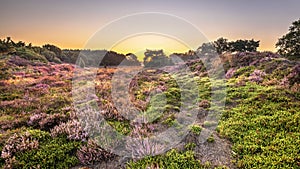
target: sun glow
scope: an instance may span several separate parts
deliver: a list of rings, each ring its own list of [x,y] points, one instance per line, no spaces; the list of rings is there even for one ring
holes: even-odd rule
[[[126,38],[122,40],[117,43],[110,49],[119,53],[132,53],[136,55],[137,55],[138,59],[142,60],[144,56],[144,52],[148,49],[153,50],[163,49],[163,50],[166,55],[170,55],[172,53],[182,53],[192,49],[189,47],[183,42],[175,38],[163,35],[157,34],[140,34],[142,35],[137,35]]]

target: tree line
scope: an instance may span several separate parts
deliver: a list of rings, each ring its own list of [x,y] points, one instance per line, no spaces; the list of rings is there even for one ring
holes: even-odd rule
[[[75,64],[77,60],[80,55],[85,55],[87,59],[87,64],[91,64],[96,60],[91,60],[97,56],[101,57],[101,63],[98,57],[99,62],[99,66],[118,66],[121,62],[123,65],[134,66],[140,65],[140,63],[135,55],[131,53],[125,55],[113,51],[101,50],[90,50],[68,49],[63,50],[56,46],[50,44],[46,44],[41,47],[37,46],[33,46],[30,42],[27,46],[24,41],[14,42],[10,36],[5,39],[0,39],[0,54],[9,55],[16,55],[22,58],[29,60],[45,62],[66,63],[70,63]]]
[[[34,46],[30,43],[27,45],[23,41],[15,42],[9,37],[5,39],[0,39],[0,54],[17,55],[29,60],[37,60],[45,62],[49,61],[59,63],[65,62],[66,63],[75,63],[81,53],[91,57],[86,59],[88,63],[93,63],[93,57],[102,56],[102,61],[98,64],[101,66],[116,66],[122,63],[126,65],[140,65],[140,63],[135,55],[131,53],[125,54],[127,55],[117,53],[113,51],[99,50],[91,51],[93,50],[73,50],[69,49],[63,50],[54,45],[48,44],[43,45],[42,47]],[[256,52],[260,42],[259,40],[249,39],[251,40],[243,39],[232,41],[222,37],[212,42],[204,43],[195,51],[191,50],[185,53],[175,53],[167,57],[162,50],[145,50],[143,64],[148,67],[155,66],[172,65],[173,63],[172,59],[176,56],[180,57],[183,60],[195,59],[199,55],[220,54],[236,52]],[[278,50],[276,51],[283,56],[293,59],[300,59],[300,19],[293,22],[289,28],[287,34],[283,35],[278,41],[275,46]]]

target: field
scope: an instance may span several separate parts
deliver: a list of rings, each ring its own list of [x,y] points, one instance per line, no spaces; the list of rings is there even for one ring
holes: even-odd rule
[[[118,71],[117,67],[99,68],[85,68],[80,77],[81,86],[86,87],[91,83],[95,91],[94,95],[86,95],[81,91],[80,95],[74,91],[74,73],[78,68],[73,64],[33,61],[16,56],[9,55],[0,56],[0,127],[0,149],[1,153],[0,167],[5,168],[123,168],[131,169],[146,168],[156,169],[165,168],[300,168],[300,62],[289,60],[271,52],[239,52],[235,54],[224,54],[220,56],[224,70],[224,79],[219,80],[223,72],[212,72],[198,59],[160,69],[146,69],[136,74],[130,82],[128,90],[129,97],[122,97],[124,93],[114,93],[119,97],[113,98],[113,77]],[[131,156],[123,157],[104,149],[91,134],[95,132],[82,123],[84,112],[76,101],[77,96],[83,96],[96,104],[106,122],[121,135],[137,138],[129,141],[113,143],[131,152]],[[163,146],[159,140],[157,144],[141,141],[146,138],[168,130],[173,127],[175,132],[185,130],[185,136],[173,148],[162,152]],[[133,108],[138,110],[136,120],[130,120],[125,117],[130,117]],[[117,103],[126,105],[128,101],[133,105],[121,110],[117,108]],[[191,73],[181,74],[182,65],[186,65]],[[124,76],[135,67],[129,67],[121,72]],[[194,117],[191,124],[184,123],[190,119],[189,115]],[[196,110],[196,114],[189,114],[189,108]],[[93,82],[85,81],[90,76],[93,78]],[[98,136],[102,138],[108,138],[107,134]],[[115,79],[120,83],[126,79]],[[209,61],[213,65],[220,64]],[[183,91],[182,86],[187,86]]]

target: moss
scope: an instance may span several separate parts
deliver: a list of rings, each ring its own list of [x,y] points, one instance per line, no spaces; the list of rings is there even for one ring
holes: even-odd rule
[[[115,130],[123,135],[127,135],[129,134],[131,130],[130,126],[129,121],[121,121],[111,120],[106,121],[109,123],[107,124],[110,124]]]
[[[200,161],[196,160],[194,154],[194,152],[192,151],[179,152],[173,149],[164,155],[155,156],[147,157],[143,159],[136,161],[130,161],[127,165],[127,169],[144,169],[153,167],[169,169],[179,168],[186,169],[184,168],[197,169],[204,169],[205,167],[206,166],[200,164]]]
[[[214,138],[214,136],[212,135],[210,135],[207,140],[207,142],[212,143],[215,141]]]
[[[18,166],[22,168],[30,168],[34,167],[45,168],[69,168],[75,165],[79,162],[76,156],[76,150],[80,147],[81,143],[80,142],[68,141],[66,138],[62,137],[58,137],[60,138],[50,139],[50,138],[41,142],[39,148],[34,150],[29,151],[21,154],[16,157],[17,163],[18,161]],[[39,135],[38,137],[43,138],[43,136]]]
[[[171,115],[165,119],[162,123],[163,124],[165,124],[169,126],[170,127],[175,123],[175,119],[176,120],[174,115]]]
[[[230,139],[233,143],[232,150],[238,154],[237,166],[240,168],[268,168],[272,167],[279,168],[298,168],[300,143],[299,141],[300,135],[299,123],[300,119],[300,101],[296,93],[292,93],[287,90],[278,89],[271,86],[262,86],[254,84],[246,83],[246,85],[235,88],[230,88],[229,97],[236,100],[239,104],[235,107],[224,112],[218,128],[220,134]]]
[[[235,77],[243,75],[247,77],[249,76],[251,72],[254,72],[252,71],[256,68],[253,66],[246,66],[244,67],[243,67],[237,70],[234,75]]]
[[[194,143],[188,143],[185,145],[185,149],[188,150],[193,150],[197,145]]]
[[[202,127],[196,124],[191,126],[190,127],[191,132],[197,135],[201,135],[200,134],[202,130]]]

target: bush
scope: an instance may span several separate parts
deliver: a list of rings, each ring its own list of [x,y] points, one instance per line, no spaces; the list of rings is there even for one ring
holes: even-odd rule
[[[80,122],[76,120],[71,120],[65,123],[61,123],[60,125],[56,126],[52,129],[51,130],[51,134],[53,137],[57,137],[58,136],[63,135],[67,136],[68,139],[73,140],[77,140],[86,141],[88,136],[88,133],[84,131],[82,127],[81,126]]]
[[[66,122],[68,118],[66,115],[60,114],[54,114],[50,115],[43,113],[38,113],[40,114],[35,114],[29,117],[28,125],[34,127],[34,128],[38,128],[44,130],[49,131],[54,127],[58,125],[63,122]]]
[[[188,169],[202,169],[206,168],[205,166],[200,164],[200,161],[196,160],[193,151],[189,151],[183,152],[181,153],[173,149],[165,154],[165,155],[154,156],[150,157],[150,156],[145,158],[138,161],[130,161],[127,166],[127,169],[141,169],[154,168],[177,169],[181,168]]]
[[[264,77],[265,77],[266,74],[262,71],[260,70],[258,70],[257,69],[253,71],[253,74],[252,72],[248,78],[250,81],[258,83],[262,82]]]
[[[201,135],[200,134],[202,130],[202,127],[196,124],[194,126],[193,124],[190,128],[191,132],[197,135]]]
[[[91,140],[88,140],[87,144],[82,146],[77,152],[76,154],[81,164],[88,165],[96,163],[94,162],[99,162],[104,161],[108,159],[113,157],[114,155],[106,151],[96,144],[95,141]]]
[[[23,48],[17,48],[16,53],[16,55],[20,56],[22,58],[29,60],[35,60],[43,62],[45,62],[46,64],[47,60],[44,56],[42,56],[27,48],[21,47]]]
[[[33,138],[29,132],[25,132],[27,133],[19,134],[15,134],[7,140],[6,144],[5,145],[2,150],[1,156],[3,159],[7,159],[12,158],[15,154],[23,152],[29,150],[38,148],[39,144],[38,140]]]
[[[76,154],[76,150],[80,147],[81,143],[80,142],[68,141],[67,138],[63,137],[57,137],[59,138],[50,139],[42,143],[41,142],[40,148],[25,152],[17,156],[16,159],[18,163],[19,168],[53,168],[62,169],[69,168],[76,165],[79,162],[75,154]]]

